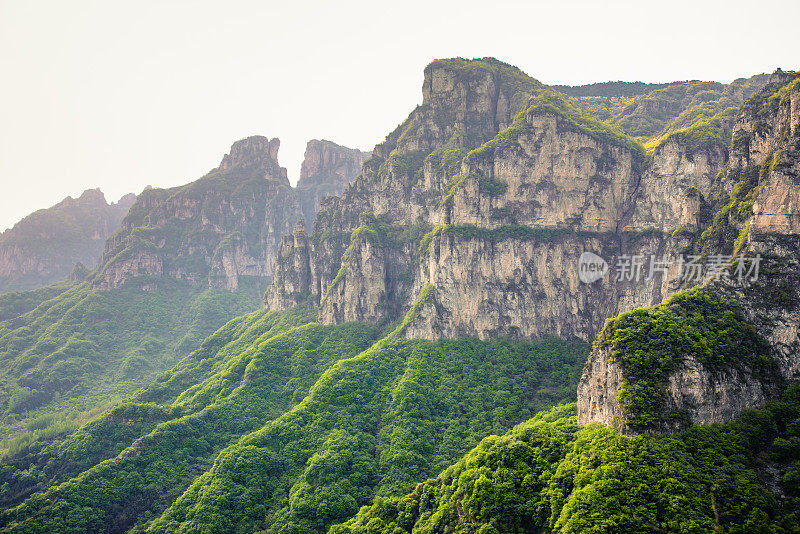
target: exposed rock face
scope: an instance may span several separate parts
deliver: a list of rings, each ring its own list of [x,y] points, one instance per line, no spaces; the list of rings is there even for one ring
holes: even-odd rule
[[[276,160],[280,140],[256,136],[236,142],[217,168],[204,177],[188,185],[171,189],[150,189],[143,192],[123,222],[121,230],[108,241],[101,268],[94,281],[94,286],[103,289],[119,287],[135,279],[147,288],[152,287],[156,279],[163,277],[187,280],[235,290],[243,277],[262,279],[271,277],[278,244],[282,235],[288,233],[301,216],[299,203],[288,181],[286,172]]]
[[[692,356],[688,354],[669,378],[665,388],[663,411],[667,413],[684,412],[693,424],[705,424],[733,420],[746,409],[759,406],[781,391],[778,383],[766,383],[746,370],[729,367],[721,372],[709,368]],[[626,433],[635,433],[635,429],[630,428],[617,400],[617,395],[623,384],[624,372],[620,365],[612,359],[607,348],[592,350],[578,387],[578,425],[586,425],[594,422],[615,427]],[[661,426],[655,427],[649,431],[665,432],[683,429],[684,421],[669,422],[662,421]]]
[[[320,304],[326,294],[332,299],[327,309],[354,309],[343,301],[335,302],[350,292],[328,292],[328,285],[335,280],[346,284],[358,294],[373,292],[368,289],[356,291],[358,273],[336,278],[350,235],[359,225],[361,214],[369,213],[396,226],[413,227],[425,231],[430,217],[441,217],[440,200],[454,172],[458,172],[461,158],[471,149],[490,139],[509,125],[529,94],[543,86],[517,69],[493,60],[466,61],[462,60],[441,60],[426,67],[423,85],[423,103],[382,143],[376,146],[370,159],[365,162],[362,174],[338,197],[331,197],[323,201],[314,226],[314,235],[325,235],[326,239],[312,242],[310,256],[312,279],[305,290],[315,304]],[[381,257],[396,258],[399,263],[375,269],[400,273],[403,279],[413,269],[412,258],[418,243],[393,244],[396,254],[372,255],[374,261]],[[394,296],[385,306],[385,310],[400,310],[409,296],[411,284],[392,281],[393,286],[403,286],[404,290],[388,290],[387,297]],[[267,296],[267,303],[272,307],[277,300],[272,294],[284,295],[292,292],[281,289],[284,279],[293,280],[293,275],[279,268]],[[354,320],[363,313],[346,314],[324,312],[323,320]]]
[[[736,284],[719,284],[718,290],[748,304],[745,308],[749,320],[757,327],[773,348],[783,377],[786,381],[800,380],[800,253],[800,125],[800,80],[779,72],[776,84],[782,88],[773,94],[778,96],[767,100],[774,108],[761,109],[757,112],[745,111],[735,136],[745,134],[748,141],[736,156],[737,160],[760,168],[759,186],[754,190],[753,215],[748,221],[747,250],[750,255],[760,255],[762,259],[758,282],[743,286]]]
[[[345,147],[336,144],[330,141],[320,140],[313,140],[308,142],[300,173],[300,177],[296,187],[300,200],[302,212],[308,226],[313,226],[316,215],[320,208],[320,201],[327,196],[337,195],[341,194],[345,187],[351,183],[360,172],[365,160],[370,157],[371,153]]]
[[[368,154],[326,141],[312,141],[307,149],[301,182],[296,190],[290,186],[286,169],[280,166],[277,159],[280,140],[254,136],[235,142],[217,168],[193,183],[170,189],[147,189],[142,193],[118,232],[107,242],[101,269],[94,278],[93,287],[102,289],[117,288],[133,281],[143,289],[154,289],[161,278],[181,279],[235,291],[244,279],[261,286],[272,277],[281,240],[305,216],[313,220],[320,197],[338,192],[356,176],[363,160]],[[300,225],[298,231],[305,235],[305,225]],[[287,293],[297,296],[291,287]]]
[[[431,282],[436,288],[435,297],[406,332],[408,336],[428,338],[474,335],[484,338],[498,335],[531,336],[554,334],[591,339],[606,318],[621,309],[658,303],[668,292],[675,271],[635,285],[613,281],[610,275],[593,286],[580,283],[577,273],[579,256],[586,250],[600,254],[613,265],[623,255],[663,253],[681,245],[681,238],[664,234],[654,223],[642,228],[655,231],[641,239],[620,232],[633,213],[643,170],[643,158],[614,133],[595,134],[578,125],[557,106],[564,104],[537,82],[500,62],[451,60],[435,62],[424,71],[423,103],[385,142],[377,146],[362,175],[339,197],[323,202],[309,247],[309,285],[298,290],[291,262],[280,262],[273,284],[267,292],[266,303],[271,309],[285,309],[297,301],[290,295],[304,295],[320,306],[320,321],[327,323],[361,320],[380,322],[401,316],[422,287]],[[682,181],[671,186],[671,191],[691,187],[714,170],[693,163],[684,165]],[[543,231],[541,238],[513,235],[509,227]],[[429,245],[419,249],[419,239],[424,232],[445,227],[445,232],[432,232]],[[540,95],[544,102],[527,103],[529,95]],[[362,213],[375,217],[373,223],[363,221]]]
[[[732,147],[717,136],[698,143],[695,129],[670,134],[647,159],[638,144],[572,109],[563,98],[504,64],[487,60],[447,60],[434,63],[425,70],[423,102],[396,131],[376,147],[361,176],[338,197],[324,200],[311,237],[303,230],[286,239],[266,303],[270,309],[286,309],[303,300],[319,306],[319,320],[326,324],[357,320],[378,323],[399,319],[409,308],[416,311],[404,335],[419,338],[559,335],[593,339],[607,318],[631,309],[655,305],[692,282],[681,281],[678,256],[696,251],[701,232],[713,221],[713,209],[735,200],[737,213],[747,208],[742,187],[740,167],[758,165],[781,150],[780,159],[755,191],[755,216],[750,222],[750,251],[759,251],[754,237],[766,227],[784,237],[797,223],[794,177],[799,175],[789,150],[795,130],[797,103],[793,91],[748,116],[747,103],[735,123]],[[688,355],[667,383],[667,403],[698,423],[725,420],[765,400],[773,390],[743,370],[727,369],[714,373]],[[582,422],[611,422],[617,414],[616,395],[624,374],[603,353],[594,353],[581,389]],[[749,320],[759,328],[781,359],[781,374],[788,379],[798,366],[797,310],[785,305],[768,329],[762,311],[747,311]],[[731,211],[727,225],[720,215],[701,243],[706,254],[730,254],[742,224]],[[584,252],[594,252],[607,262],[605,274],[593,283],[580,283],[579,259]],[[611,270],[636,257],[642,264],[641,277],[624,277]],[[672,262],[653,273],[645,262],[652,256]],[[411,307],[424,287],[428,298]],[[786,258],[797,257],[790,244],[785,244]],[[781,86],[774,81],[757,98]],[[747,295],[733,295],[748,309]],[[789,298],[800,300],[793,287]]]
[[[725,191],[728,182],[717,175],[727,160],[727,152],[724,146],[718,145],[694,154],[688,152],[680,136],[673,136],[664,144],[656,148],[654,152],[652,165],[643,173],[632,217],[625,227],[634,230],[644,230],[655,227],[662,231],[671,233],[678,229],[693,232],[697,231],[701,225],[700,214],[703,200],[716,198]]]
[[[720,371],[709,369],[688,354],[665,384],[664,413],[682,409],[692,423],[707,423],[731,420],[746,409],[760,405],[779,392],[783,383],[800,379],[800,254],[800,203],[800,137],[798,133],[800,84],[784,76],[768,85],[764,92],[745,105],[734,129],[734,142],[729,162],[711,188],[701,193],[707,197],[750,186],[753,200],[752,214],[742,226],[747,238],[743,255],[760,258],[758,280],[749,278],[742,282],[735,278],[709,281],[707,290],[738,301],[747,320],[767,343],[777,375],[765,380],[742,368],[728,367]],[[611,357],[607,349],[595,347],[584,370],[578,391],[578,423],[599,422],[616,426],[624,431],[631,431],[626,416],[621,413],[617,398],[626,373]],[[663,422],[656,430],[674,430]],[[756,185],[747,176],[758,176]],[[730,250],[711,250],[717,252],[730,254]],[[746,177],[736,184],[737,176]]]
[[[271,292],[271,307],[283,309],[305,300],[310,282],[311,274],[308,237],[304,221],[300,220],[295,227],[293,233],[283,237],[277,260],[285,265],[282,270],[288,277],[284,279],[284,283],[280,288],[280,292]]]
[[[514,144],[490,157],[471,158],[467,176],[453,196],[453,205],[446,217],[448,224],[471,224],[489,228],[509,224],[524,224],[532,227],[553,228],[567,228],[601,232],[615,231],[637,185],[639,173],[633,154],[627,149],[597,140],[585,134],[567,129],[562,118],[552,114],[536,112],[525,116],[525,133],[520,135]]]
[[[69,197],[51,208],[40,210],[28,216],[0,235],[0,292],[33,289],[67,278],[78,263],[93,268],[98,264],[106,239],[120,227],[121,222],[136,198],[133,194],[125,195],[119,202],[109,204],[99,189],[85,191],[77,200]]]
[[[470,61],[462,60],[443,60],[434,62],[426,68],[423,85],[423,101],[396,130],[374,148],[372,157],[365,163],[362,176],[355,180],[339,197],[323,201],[314,232],[350,232],[357,227],[361,213],[370,212],[398,224],[409,225],[427,222],[430,211],[436,209],[452,175],[458,172],[460,161],[467,151],[489,140],[510,125],[530,94],[543,85],[516,69],[493,59]]]
[[[578,421],[581,426],[594,422],[609,426],[620,427],[624,419],[617,399],[617,395],[623,383],[623,371],[620,365],[612,359],[608,348],[604,347],[592,350],[585,366],[578,388]]]

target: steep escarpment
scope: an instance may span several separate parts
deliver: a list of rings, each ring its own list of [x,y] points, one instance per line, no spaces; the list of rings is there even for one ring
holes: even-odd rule
[[[424,338],[507,335],[525,337],[553,334],[591,339],[606,318],[623,310],[659,302],[675,288],[676,268],[634,281],[626,276],[618,280],[608,272],[594,285],[579,282],[580,257],[585,251],[595,252],[611,266],[632,256],[643,257],[689,247],[692,240],[674,229],[699,217],[700,206],[687,210],[680,199],[701,185],[704,192],[728,153],[692,154],[680,146],[656,151],[661,173],[649,179],[663,188],[642,199],[646,174],[651,172],[645,148],[625,134],[575,109],[560,95],[499,62],[450,60],[435,62],[424,71],[423,104],[375,150],[362,175],[340,197],[324,203],[312,233],[285,237],[286,261],[280,260],[265,302],[272,309],[283,309],[307,300],[320,306],[320,320],[329,324],[355,320],[382,322],[400,319],[426,284],[435,288],[407,331],[407,336]],[[666,221],[636,222],[636,209],[665,213]],[[672,168],[680,168],[680,174],[666,176]],[[505,102],[518,102],[515,110]]]
[[[352,320],[351,315],[338,313],[351,293],[372,294],[371,307],[379,312],[360,314],[375,322],[387,317],[386,310],[400,310],[410,294],[412,264],[421,236],[431,229],[431,220],[441,216],[441,199],[446,193],[452,177],[460,171],[462,158],[471,150],[489,140],[511,124],[529,96],[544,86],[517,69],[494,59],[472,60],[456,59],[435,61],[426,68],[423,85],[423,101],[398,128],[373,150],[372,157],[364,163],[363,172],[340,196],[323,201],[309,240],[309,257],[301,263],[309,265],[309,283],[301,288],[287,286],[283,281],[296,279],[287,262],[280,262],[266,300],[270,308],[281,309],[297,303],[300,296],[308,296],[314,304],[330,303],[325,320]],[[345,276],[348,261],[341,261],[348,248],[347,260],[357,261],[362,248],[366,250],[366,240],[376,236],[376,232],[362,231],[351,240],[351,234],[366,224],[364,218],[377,221],[391,233],[380,247],[369,249],[371,257],[380,262],[395,258],[390,270],[402,274],[388,281],[390,287],[379,291],[361,290],[353,275]],[[329,290],[334,281],[345,285],[335,292]],[[383,258],[388,246],[396,253]],[[377,266],[374,273],[385,269]]]
[[[339,197],[325,203],[311,235],[303,229],[285,238],[275,280],[265,296],[270,309],[285,309],[303,301],[319,306],[319,320],[330,325],[359,320],[378,324],[403,320],[406,337],[431,339],[474,336],[485,340],[500,336],[534,338],[549,334],[592,340],[608,318],[638,308],[654,306],[681,290],[720,277],[703,269],[739,254],[783,254],[772,266],[789,265],[788,275],[767,274],[751,288],[708,289],[740,306],[742,329],[755,329],[762,344],[743,357],[712,366],[687,346],[653,387],[661,403],[648,421],[620,420],[623,430],[681,428],[685,423],[729,420],[748,407],[759,405],[778,392],[784,379],[794,380],[798,360],[793,278],[795,258],[790,241],[797,218],[795,208],[797,84],[792,73],[777,72],[767,80],[757,78],[722,88],[688,110],[644,145],[580,111],[555,91],[532,83],[520,111],[491,137],[473,148],[454,141],[487,136],[496,113],[494,105],[476,106],[469,122],[457,115],[425,114],[442,102],[452,110],[452,89],[466,102],[487,102],[484,91],[509,71],[487,69],[486,61],[466,62],[436,62],[426,70],[423,105],[375,151],[362,176]],[[633,383],[611,351],[599,348],[588,365],[579,413],[580,421],[612,423],[619,412],[618,393]],[[757,298],[777,293],[788,302],[784,307],[756,306]],[[443,132],[457,132],[466,125],[471,135],[454,135],[438,148]],[[730,107],[759,86],[764,86],[731,115]],[[722,112],[704,116],[712,95]],[[599,275],[586,278],[586,268],[598,269]]]
[[[797,200],[800,171],[800,139],[797,134],[800,121],[800,84],[796,75],[779,72],[772,76],[764,89],[746,102],[738,114],[733,134],[730,159],[713,183],[721,184],[712,195],[696,191],[700,203],[714,202],[719,207],[694,247],[702,257],[719,260],[724,266],[719,275],[708,277],[702,294],[681,293],[662,306],[621,315],[609,323],[594,347],[579,387],[578,416],[582,424],[597,421],[628,431],[670,430],[694,423],[726,421],[776,395],[785,384],[800,378],[798,283],[800,276]],[[661,348],[640,345],[648,337],[662,344]],[[724,332],[724,344],[715,346],[716,332]],[[669,336],[691,334],[680,341]],[[614,335],[622,323],[626,333]],[[731,321],[724,325],[714,324],[723,318]],[[642,362],[652,357],[657,358],[641,368]]]
[[[117,230],[136,197],[132,194],[124,196],[116,203],[107,203],[103,193],[98,189],[86,191],[76,199],[69,197],[49,208],[40,210],[24,218],[12,228],[0,234],[0,292],[29,290],[44,286],[67,278],[78,263],[93,269],[101,257],[106,239]]]

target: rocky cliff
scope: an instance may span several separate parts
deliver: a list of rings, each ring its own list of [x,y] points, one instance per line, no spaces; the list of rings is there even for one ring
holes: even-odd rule
[[[658,252],[688,244],[681,235],[672,237],[673,225],[637,225],[632,223],[647,158],[642,147],[627,136],[571,107],[561,96],[512,67],[493,60],[441,60],[433,63],[424,71],[423,102],[396,131],[376,147],[361,176],[340,197],[324,202],[312,235],[287,236],[285,250],[297,251],[296,242],[303,241],[303,277],[292,267],[297,260],[279,262],[275,280],[265,296],[268,307],[281,310],[307,298],[320,306],[320,321],[334,323],[353,320],[379,322],[399,319],[425,285],[435,286],[435,297],[419,309],[419,316],[406,333],[410,336],[429,338],[471,335],[486,338],[497,335],[534,336],[553,334],[591,339],[607,317],[621,310],[661,301],[675,272],[656,276],[637,285],[608,276],[594,284],[581,284],[578,274],[581,253],[592,250],[612,264],[620,257]],[[689,188],[716,171],[718,162],[671,151],[662,165],[681,165],[683,178],[672,178],[671,192]],[[661,210],[656,201],[672,204],[675,211],[683,211],[680,198],[659,196],[648,209]]]
[[[591,340],[600,332],[606,319],[627,311],[658,304],[686,287],[708,282],[708,277],[688,277],[686,261],[708,261],[710,256],[759,251],[754,235],[766,226],[783,240],[796,221],[792,161],[788,146],[794,143],[795,75],[780,72],[732,114],[731,102],[740,102],[768,80],[755,76],[746,88],[724,87],[711,109],[702,101],[653,136],[646,146],[572,106],[565,97],[505,64],[486,60],[437,60],[425,70],[422,104],[375,149],[362,174],[340,197],[323,202],[312,234],[303,228],[284,238],[274,280],[266,295],[266,307],[283,310],[303,301],[318,305],[322,323],[402,321],[404,335],[417,338],[557,335]],[[778,370],[715,366],[687,355],[663,380],[672,387],[667,413],[702,422],[728,419],[775,393],[766,383],[787,374],[797,360],[794,318],[781,316],[777,322],[791,325],[771,335],[746,297],[731,295],[732,302],[741,302],[746,324],[756,327],[772,353],[779,342],[787,345]],[[582,386],[581,422],[610,421],[625,370],[614,365],[609,352],[594,352]],[[601,274],[590,280],[581,280],[587,252]]]
[[[289,232],[301,215],[299,203],[289,183],[286,170],[276,161],[280,140],[257,136],[244,139],[234,143],[217,168],[191,184],[170,189],[148,189],[141,194],[123,222],[122,227],[107,243],[101,266],[93,281],[93,286],[101,289],[116,288],[135,280],[146,288],[152,287],[160,277],[183,279],[233,290],[238,287],[241,277],[266,278],[271,276],[277,244],[283,234]]]
[[[315,223],[307,261],[310,271],[308,285],[301,288],[290,286],[296,278],[290,269],[278,268],[275,281],[265,298],[271,308],[280,309],[296,304],[298,296],[305,295],[328,310],[326,314],[350,321],[352,316],[340,312],[352,292],[371,294],[374,301],[366,306],[377,312],[368,319],[375,322],[387,316],[387,309],[398,314],[410,292],[412,261],[421,236],[431,228],[430,220],[440,214],[440,201],[448,189],[451,178],[459,172],[462,158],[472,149],[489,140],[510,125],[531,92],[544,86],[517,69],[492,59],[469,61],[457,59],[436,61],[426,68],[423,85],[423,101],[398,128],[373,150],[372,157],[365,162],[362,174],[341,195],[323,201]],[[350,236],[362,224],[364,215],[381,223],[391,234],[394,255],[382,246],[375,249],[374,261],[380,261],[384,251],[399,262],[375,269],[404,273],[388,280],[389,286],[383,289],[362,291],[355,270],[348,278],[342,257],[347,248],[356,262],[372,231]],[[328,291],[334,280],[343,286],[336,291]]]
[[[100,189],[86,190],[79,198],[68,197],[52,207],[40,210],[24,218],[12,228],[0,234],[0,292],[33,289],[67,278],[78,263],[93,269],[99,262],[106,239],[119,228],[122,220],[135,200],[135,194],[125,195],[118,203],[108,203]]]
[[[146,289],[154,288],[160,279],[180,279],[235,291],[244,280],[260,286],[272,277],[281,237],[290,233],[295,224],[306,215],[313,219],[317,200],[326,194],[338,192],[356,176],[365,154],[327,141],[312,141],[307,150],[301,187],[292,189],[285,170],[278,162],[279,139],[254,136],[235,142],[216,168],[198,180],[187,185],[169,189],[148,189],[143,192],[122,223],[122,228],[108,240],[100,268],[93,279],[93,288],[107,289],[135,283]]]
[[[742,317],[764,343],[745,366],[732,361],[724,365],[714,365],[698,360],[708,341],[707,335],[681,345],[681,350],[674,355],[675,363],[638,403],[625,402],[630,392],[644,387],[627,360],[633,349],[612,351],[613,344],[596,343],[579,386],[578,418],[580,423],[598,422],[612,424],[625,431],[671,430],[692,422],[701,423],[730,420],[746,409],[760,405],[780,391],[785,384],[800,379],[800,314],[798,310],[800,271],[800,228],[796,223],[800,212],[795,198],[800,190],[800,91],[797,76],[777,72],[762,91],[746,102],[740,111],[733,129],[730,158],[715,180],[719,208],[699,240],[699,251],[712,256],[720,253],[728,259],[732,252],[746,258],[744,278],[735,269],[740,265],[734,258],[721,276],[705,282],[705,291],[736,303]],[[648,398],[652,401],[650,421],[639,421],[643,401]],[[703,312],[704,318],[709,321],[720,314]],[[720,358],[729,356],[731,349],[719,349]],[[682,420],[675,422],[669,414],[683,413]],[[700,194],[700,199],[714,197]]]

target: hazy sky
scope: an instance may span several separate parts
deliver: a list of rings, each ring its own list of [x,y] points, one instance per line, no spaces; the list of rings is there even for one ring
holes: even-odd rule
[[[493,56],[513,64],[545,83],[578,84],[619,79],[655,82],[690,79],[727,81],[755,73],[800,68],[800,4],[797,0],[653,2],[561,1],[548,2],[476,1],[323,2],[279,1],[71,1],[0,0],[0,231],[28,213],[90,188],[101,187],[109,200],[152,186],[173,186],[193,181],[215,166],[234,140],[257,133],[282,139],[279,159],[295,183],[307,140],[321,137],[352,147],[371,149],[421,101],[422,70],[433,58]]]

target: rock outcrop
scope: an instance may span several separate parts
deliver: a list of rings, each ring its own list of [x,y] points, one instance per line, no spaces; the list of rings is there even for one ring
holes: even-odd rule
[[[52,207],[38,211],[24,218],[12,228],[0,234],[0,292],[34,289],[68,278],[78,263],[93,269],[98,264],[107,238],[117,230],[136,197],[132,194],[124,196],[116,203],[108,203],[100,189],[86,190],[81,196],[75,199],[68,197]]]
[[[236,290],[243,278],[266,279],[272,275],[277,247],[283,234],[288,233],[302,215],[297,197],[289,183],[286,170],[276,161],[280,140],[256,136],[237,141],[223,158],[219,167],[193,183],[172,189],[148,189],[141,194],[123,222],[122,227],[107,243],[101,267],[94,279],[93,286],[101,289],[118,288],[134,280],[146,288],[152,288],[160,278],[180,279]]]
[[[629,415],[620,406],[617,396],[625,381],[625,373],[620,363],[614,360],[607,348],[597,348],[591,352],[578,387],[578,425],[597,423],[615,427],[624,433],[649,432],[666,432],[685,429],[687,424],[707,424],[732,420],[739,416],[744,410],[762,405],[781,391],[780,382],[767,382],[745,369],[727,367],[721,370],[714,369],[698,361],[693,355],[687,354],[670,376],[661,395],[661,409],[663,414],[679,414],[672,418],[662,417],[657,424],[647,428],[632,428],[628,423]]]

